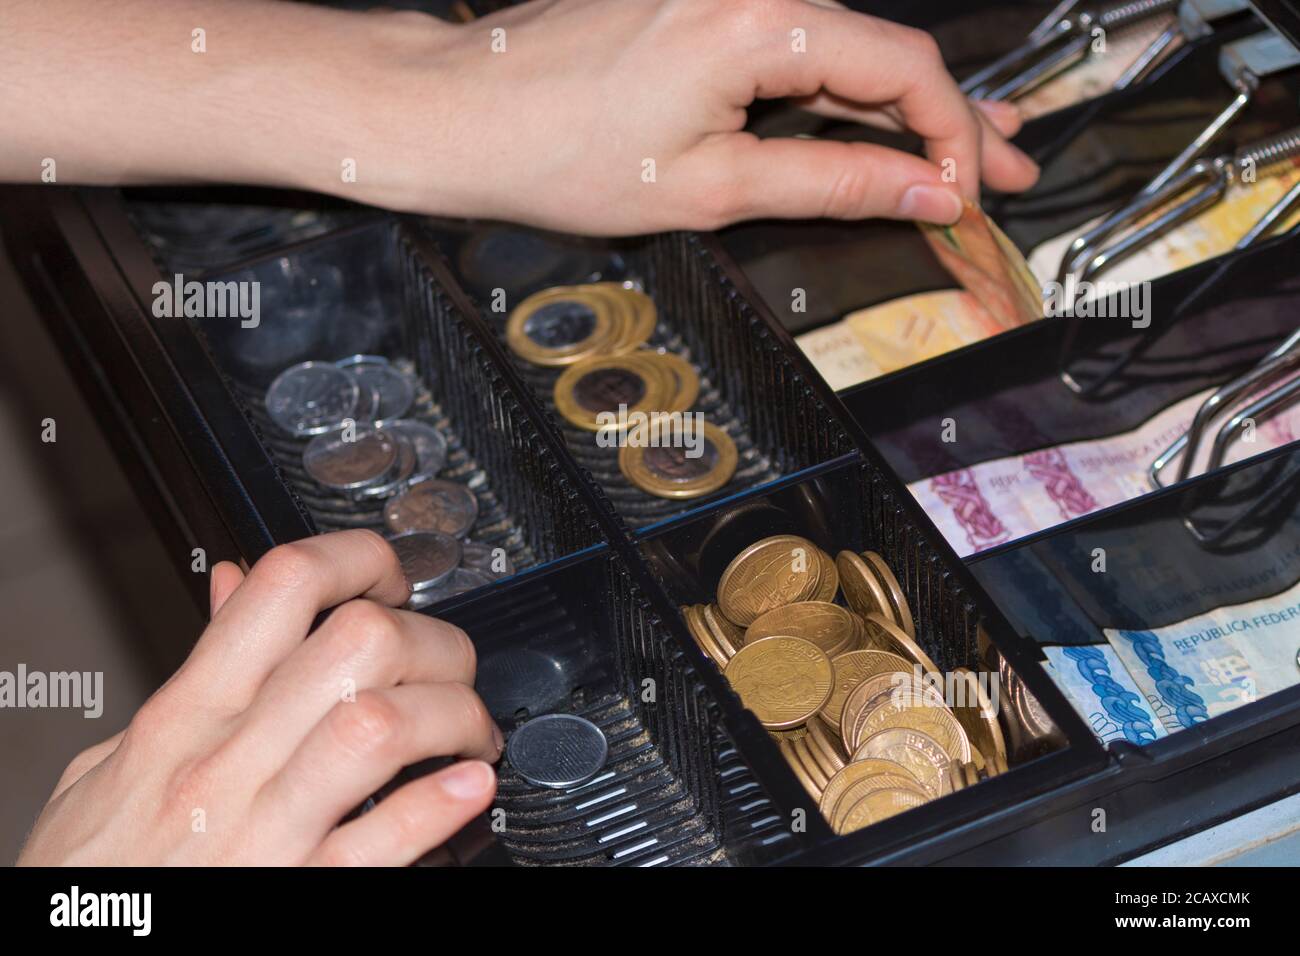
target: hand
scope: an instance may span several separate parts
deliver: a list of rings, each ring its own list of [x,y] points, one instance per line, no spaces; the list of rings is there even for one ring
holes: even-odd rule
[[[397,608],[410,594],[393,551],[376,533],[347,530],[278,547],[257,563],[246,577],[229,562],[213,567],[211,589],[212,620],[182,667],[137,713],[125,731],[77,756],[64,773],[17,862],[32,865],[307,864],[399,865],[412,862],[487,808],[495,792],[494,763],[502,750],[502,736],[473,690],[476,653],[465,634],[451,625]],[[407,765],[438,754],[468,758],[395,790],[371,811],[341,826],[338,821]],[[336,608],[310,638],[303,640],[318,612]]]
[[[902,218],[951,223],[961,215],[961,197],[976,198],[981,180],[999,190],[1023,190],[1037,179],[1037,166],[1004,138],[1020,127],[1016,108],[1002,104],[974,105],[958,90],[929,34],[846,10],[826,0],[537,0],[468,24],[436,29],[404,79],[386,84],[397,97],[389,112],[415,121],[375,127],[369,169],[380,169],[380,183],[358,183],[371,202],[424,212],[492,217],[587,233],[630,234],[682,227],[712,229],[737,220],[760,217]],[[926,159],[876,145],[799,139],[759,139],[743,131],[747,106],[757,98],[795,97],[814,112],[896,130],[908,128],[924,138]],[[796,31],[803,31],[804,51],[799,53]],[[944,181],[945,163],[956,182]]]

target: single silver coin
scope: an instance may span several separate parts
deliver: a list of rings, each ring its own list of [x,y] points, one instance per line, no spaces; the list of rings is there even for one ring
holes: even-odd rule
[[[477,518],[478,508],[476,499],[467,487],[455,482],[438,479],[429,479],[412,485],[403,493],[389,500],[384,509],[385,524],[389,531],[396,534],[411,531],[436,531],[458,538],[465,537]]]
[[[362,388],[371,388],[379,395],[379,401],[372,420],[381,424],[400,418],[408,413],[414,401],[416,390],[416,384],[413,379],[386,363],[382,365],[359,363],[345,370],[358,381]]]
[[[414,592],[421,592],[436,587],[446,581],[458,567],[461,557],[461,544],[456,538],[436,532],[417,531],[398,535],[390,538],[390,543],[398,557],[407,580]]]
[[[331,363],[311,361],[298,364],[281,372],[268,388],[265,399],[268,414],[277,425],[288,433],[298,436],[317,435],[336,429],[347,419],[354,416],[360,399],[360,387],[350,374]]]
[[[398,463],[399,447],[396,438],[380,430],[359,428],[355,430],[343,430],[317,436],[309,442],[303,453],[303,466],[309,475],[323,487],[347,493],[355,492],[367,486],[390,480],[393,470]],[[347,440],[351,432],[352,440]]]
[[[512,576],[515,572],[514,566],[505,550],[479,543],[466,541],[463,545],[462,567],[483,572],[497,579]]]
[[[358,353],[339,360],[334,363],[337,367],[344,369],[349,369],[359,365],[386,365],[390,364],[387,357],[380,355],[371,355]]]
[[[410,610],[419,610],[495,582],[495,578],[485,572],[466,568],[462,566],[455,569],[448,578],[441,583],[428,589],[413,593],[406,606]]]
[[[398,452],[395,466],[384,480],[358,488],[352,492],[352,497],[358,500],[374,500],[388,498],[403,491],[415,472],[417,461],[415,445],[405,435],[390,428],[385,427],[379,430],[391,437],[397,445]]]
[[[564,789],[578,786],[592,779],[604,767],[608,754],[608,742],[599,727],[584,718],[563,714],[552,714],[539,717],[524,723],[511,735],[507,748],[507,758],[511,766],[526,780],[536,786],[555,789]]]
[[[362,383],[353,376],[354,380],[358,381],[359,394],[357,407],[351,417],[354,422],[368,425],[373,423],[376,419],[380,408],[381,398],[378,389]]]
[[[410,477],[413,482],[435,477],[446,464],[448,449],[447,440],[440,431],[428,423],[412,419],[398,419],[383,426],[388,430],[402,434],[413,443],[417,458],[415,473]]]

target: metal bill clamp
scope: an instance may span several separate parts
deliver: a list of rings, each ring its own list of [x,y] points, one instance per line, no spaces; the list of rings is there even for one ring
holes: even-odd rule
[[[970,77],[961,84],[962,91],[972,98],[994,100],[1010,100],[1023,95],[1090,56],[1094,49],[1096,30],[1106,35],[1133,27],[1153,17],[1176,10],[1179,0],[1130,0],[1099,11],[1087,10],[1075,11],[1079,0],[1066,1],[1056,7],[1022,45]]]
[[[1178,19],[1151,42],[1116,81],[1112,89],[1122,90],[1146,78],[1165,60],[1175,43],[1181,38],[1187,41],[1193,41],[1211,35],[1214,23],[1250,9],[1247,0],[1183,0],[1178,5]]]

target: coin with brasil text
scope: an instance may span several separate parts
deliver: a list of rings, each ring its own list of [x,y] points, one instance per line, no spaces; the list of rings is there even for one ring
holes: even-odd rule
[[[765,612],[786,604],[808,600],[818,589],[821,576],[821,565],[818,559],[816,546],[806,539],[795,535],[777,535],[760,540],[741,551],[724,570],[717,587],[717,603],[723,614],[734,623],[747,627]]]
[[[832,671],[829,658],[814,644],[798,638],[775,636],[745,644],[726,665],[725,675],[744,705],[769,729],[788,729],[803,724],[824,706],[832,688]]]

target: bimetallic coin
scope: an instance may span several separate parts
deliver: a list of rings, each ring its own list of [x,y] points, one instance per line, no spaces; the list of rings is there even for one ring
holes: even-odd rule
[[[448,579],[461,561],[461,544],[456,538],[434,531],[411,531],[388,539],[398,557],[407,580],[413,591],[418,592],[435,587]]]
[[[745,644],[726,665],[725,675],[744,705],[769,729],[787,729],[803,724],[823,707],[832,687],[831,662],[821,650],[809,642],[796,638],[776,636]]]
[[[541,291],[528,297],[512,312],[507,322],[506,343],[516,355],[533,364],[551,367],[569,365],[596,354],[601,349],[616,342],[619,331],[612,320],[610,302],[607,297],[587,291],[578,286],[561,286]]]
[[[610,282],[597,282],[581,288],[606,297],[611,303],[618,332],[613,342],[605,348],[611,354],[621,354],[639,347],[647,342],[653,334],[657,321],[657,313],[653,300],[642,291],[625,284]]]
[[[506,750],[506,757],[509,764],[522,778],[535,786],[553,789],[565,789],[579,786],[595,777],[604,766],[608,755],[608,742],[599,727],[584,718],[565,714],[552,714],[536,718],[523,724],[511,734]]]
[[[447,441],[441,432],[430,424],[414,419],[397,419],[384,425],[385,430],[398,433],[408,439],[412,444],[416,453],[415,473],[410,477],[413,482],[435,477],[445,465],[448,451]]]
[[[927,802],[926,797],[918,792],[898,788],[872,791],[861,798],[842,816],[837,833],[844,834],[856,831]]]
[[[852,650],[832,657],[835,685],[822,714],[827,723],[838,731],[848,697],[857,686],[867,679],[886,673],[907,672],[912,667],[909,661],[895,654],[876,650]]]
[[[399,446],[391,435],[375,429],[357,428],[317,436],[308,443],[303,454],[303,466],[310,477],[325,488],[342,492],[354,492],[367,486],[388,481],[398,464]]]
[[[409,531],[436,531],[459,538],[468,533],[477,518],[478,508],[476,498],[468,488],[456,482],[437,479],[430,479],[412,485],[404,492],[387,503],[384,510],[385,525],[391,532],[398,533]]]
[[[889,779],[896,778],[905,785],[909,780],[913,786],[919,786],[919,782],[912,777],[904,767],[891,761],[874,758],[851,762],[830,779],[822,795],[819,807],[821,814],[829,820],[836,803],[853,785],[870,778],[883,777]]]
[[[849,648],[856,633],[856,629],[850,612],[838,605],[822,602],[804,601],[778,607],[764,613],[745,630],[746,643],[763,638],[778,635],[798,637],[811,642],[832,658]]]
[[[344,421],[355,414],[360,398],[360,387],[351,376],[331,363],[310,361],[298,364],[281,372],[268,388],[265,400],[267,413],[279,427],[290,434],[300,437],[325,433],[339,428]]]
[[[639,416],[664,411],[675,386],[667,370],[641,353],[631,353],[626,355],[589,358],[567,368],[556,381],[553,392],[556,409],[571,424],[588,431],[620,433]]]
[[[650,446],[634,443],[632,433],[620,448],[618,458],[619,470],[633,485],[656,497],[679,500],[703,496],[724,487],[734,475],[738,462],[738,451],[730,436],[713,424],[705,422],[702,429],[696,429],[695,420],[688,416],[684,419],[666,416],[653,422],[662,423],[661,444]]]
[[[642,353],[665,369],[675,385],[664,411],[670,412],[677,411],[684,412],[694,405],[698,397],[700,384],[697,372],[682,356],[672,352],[655,352]]]
[[[869,614],[885,613],[892,616],[892,610],[883,587],[861,556],[851,551],[844,550],[837,555],[835,561],[839,574],[840,583],[847,603],[854,612],[864,617]]]
[[[943,795],[951,790],[948,773],[952,760],[936,740],[926,734],[909,728],[892,728],[873,735],[865,740],[854,754],[854,759],[878,758],[891,760],[907,768],[925,788],[931,796]]]
[[[373,410],[371,420],[379,424],[384,424],[402,417],[410,410],[415,398],[416,384],[412,379],[386,362],[384,364],[362,363],[353,365],[346,370],[357,380],[362,389],[370,389],[379,395],[378,407]]]
[[[816,546],[806,539],[792,535],[779,535],[760,540],[742,551],[725,569],[719,582],[717,593],[718,606],[726,617],[734,623],[748,627],[762,614],[776,607],[809,599],[819,588],[821,567],[816,555]]]
[[[513,575],[516,570],[505,549],[469,541],[463,543],[462,567],[483,572],[495,579],[505,578]]]
[[[868,551],[861,554],[870,571],[874,573],[884,590],[887,597],[892,618],[909,637],[915,639],[916,634],[914,621],[904,593],[896,577],[881,555],[875,552]]]

